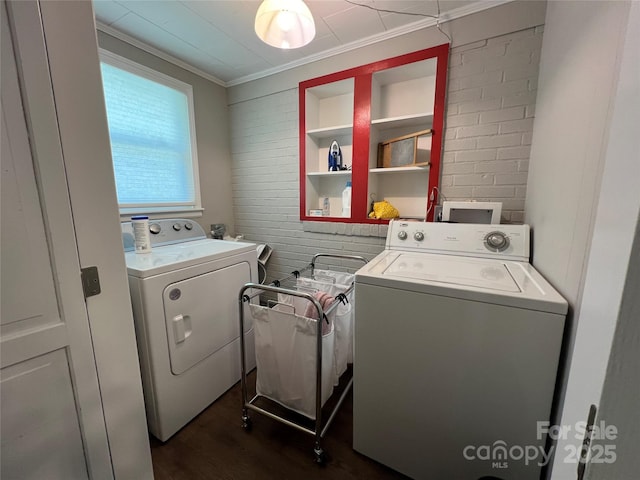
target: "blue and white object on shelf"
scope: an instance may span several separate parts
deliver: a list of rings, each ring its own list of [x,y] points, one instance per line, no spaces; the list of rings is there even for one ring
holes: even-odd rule
[[[331,144],[329,149],[328,162],[328,171],[338,171],[342,170],[342,153],[339,145],[337,141],[333,140]]]

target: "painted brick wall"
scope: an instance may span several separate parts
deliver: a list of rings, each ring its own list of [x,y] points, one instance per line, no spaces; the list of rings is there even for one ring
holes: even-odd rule
[[[540,26],[458,47],[452,48],[449,70],[444,150],[441,185],[441,193],[449,200],[499,201],[503,203],[503,222],[521,223],[523,219],[529,157],[535,109],[538,69],[543,31]]]
[[[362,232],[360,226],[350,226],[349,231],[342,229],[341,234],[312,232],[305,231],[299,219],[299,151],[298,128],[298,89],[292,89],[230,106],[233,197],[236,234],[243,234],[246,239],[270,245],[274,250],[267,266],[269,280],[286,276],[292,271],[304,267],[316,253],[333,253],[365,256],[369,260],[383,249],[384,238],[369,236],[371,231]]]
[[[537,27],[452,49],[449,76],[443,170],[441,189],[447,199],[469,199],[503,201],[503,221],[522,222],[523,216],[528,162],[534,111],[542,28]],[[298,90],[291,89],[270,95],[230,105],[233,199],[236,234],[242,234],[249,240],[269,244],[274,250],[268,265],[268,279],[280,278],[307,264],[315,253],[338,253],[362,255],[370,259],[383,249],[386,226],[353,225],[313,222],[303,224],[299,219]]]

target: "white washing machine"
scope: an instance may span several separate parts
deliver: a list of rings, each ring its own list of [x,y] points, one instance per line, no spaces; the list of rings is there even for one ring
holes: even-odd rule
[[[546,437],[537,431],[538,422],[549,422],[567,307],[567,303],[529,263],[529,227],[525,225],[481,225],[391,221],[385,250],[356,273],[355,292],[354,432],[353,449],[415,479],[478,480],[485,475],[507,480],[539,480]]]
[[[138,346],[149,432],[164,442],[225,392],[240,379],[240,363],[238,293],[245,283],[258,281],[256,245],[250,243],[207,239],[203,229],[194,221],[179,219],[151,221],[152,253],[142,254],[133,252],[133,237],[130,223],[122,223],[123,238]],[[245,324],[248,369],[255,367],[253,332],[251,324]]]

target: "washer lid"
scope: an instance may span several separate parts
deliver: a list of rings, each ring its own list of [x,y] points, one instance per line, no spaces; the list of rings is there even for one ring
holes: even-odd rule
[[[254,251],[257,257],[256,245],[251,243],[208,239],[204,239],[157,247],[152,247],[151,253],[141,254],[133,252],[125,252],[125,258],[127,266],[128,274],[140,278],[144,278],[195,265],[223,258],[242,253]]]
[[[436,295],[560,314],[566,314],[568,307],[566,300],[527,262],[514,261],[406,251],[385,250],[355,273],[356,289],[358,284],[363,284],[427,294]]]
[[[422,280],[467,286],[480,287],[485,289],[509,292],[522,292],[504,263],[498,260],[477,260],[472,258],[404,253],[399,255],[381,273],[385,276],[389,275],[402,278]]]

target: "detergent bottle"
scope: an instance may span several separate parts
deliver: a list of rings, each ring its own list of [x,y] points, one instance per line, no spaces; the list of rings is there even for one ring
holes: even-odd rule
[[[342,217],[351,217],[351,204],[352,182],[347,180],[346,186],[342,193]]]
[[[151,243],[149,227],[149,216],[133,216],[131,219],[132,228],[134,236],[135,248],[135,253],[151,253]]]

